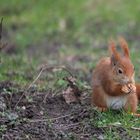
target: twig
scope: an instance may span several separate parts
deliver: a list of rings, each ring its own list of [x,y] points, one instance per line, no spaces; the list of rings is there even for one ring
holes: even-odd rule
[[[92,134],[90,134],[86,133],[88,134],[84,133],[78,134],[74,133],[75,135],[80,136],[90,136]]]
[[[48,96],[51,92],[52,94],[52,90],[50,88],[48,91],[49,94],[46,94],[44,97],[43,102],[44,103],[46,103],[46,100]]]
[[[135,127],[131,127],[132,130],[135,130],[140,131],[140,128]]]
[[[25,92],[23,92],[16,104],[14,108],[14,110],[15,110],[17,106],[25,94]]]
[[[33,81],[28,87],[27,90],[28,90],[34,85],[32,84],[36,84],[35,83],[39,78],[44,70],[43,67],[37,76]]]
[[[35,83],[40,77],[43,71],[48,70],[58,69],[62,69],[66,71],[73,77],[73,74],[64,66],[50,66],[46,64],[45,66],[44,64],[43,68],[42,66],[40,72],[39,73],[32,83],[28,86],[27,90],[28,90],[32,87],[33,83],[34,85]]]
[[[120,127],[124,127],[120,124],[116,125],[118,124],[110,124],[106,126],[102,126],[102,128],[113,128],[114,127],[115,128]],[[131,127],[130,129],[138,131],[140,131],[140,127]]]
[[[39,73],[32,83],[29,85],[27,89],[30,89],[34,83],[38,80],[41,75],[43,71],[48,70],[52,69],[50,70],[55,69],[62,69],[66,71],[73,77],[73,74],[64,66],[53,66],[43,65],[45,66],[41,67],[41,69]]]
[[[62,69],[66,71],[72,76],[74,75],[64,66],[50,66],[46,64],[45,66],[44,64],[43,68],[42,66],[40,72],[39,73],[33,81],[27,88],[25,91],[25,93],[24,91],[22,95],[21,95],[14,108],[15,109],[25,94],[33,85],[34,83],[35,85],[35,83],[40,77],[42,73],[46,70],[60,69]]]
[[[52,66],[45,64],[47,65],[42,66],[41,70],[43,68],[45,70],[53,70],[58,69],[56,70],[61,69],[67,71],[73,78],[74,76],[69,69],[65,66],[64,65],[60,66]]]
[[[72,127],[77,126],[82,123],[80,122],[76,122],[78,123],[75,123],[67,125],[62,125],[64,126],[60,125],[57,129],[57,127],[54,129],[61,130],[67,130],[71,128]]]
[[[33,121],[33,123],[36,122],[41,122],[52,121],[64,118],[72,115],[73,114],[69,114],[61,116],[55,118],[45,119],[38,119],[30,120],[28,121],[32,123]]]
[[[45,69],[41,69],[41,70],[37,76],[34,80],[28,87],[25,91],[26,92],[23,92],[16,104],[14,108],[15,109],[25,94],[32,86],[39,78],[44,70]]]
[[[66,126],[62,126],[64,127],[62,128],[66,130],[70,128],[78,125],[82,123],[80,122],[76,122],[78,123],[74,123]]]

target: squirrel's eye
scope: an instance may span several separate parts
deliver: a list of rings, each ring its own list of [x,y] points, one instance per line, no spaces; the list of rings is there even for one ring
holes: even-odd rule
[[[123,72],[123,70],[119,68],[118,71],[119,74],[122,74]]]

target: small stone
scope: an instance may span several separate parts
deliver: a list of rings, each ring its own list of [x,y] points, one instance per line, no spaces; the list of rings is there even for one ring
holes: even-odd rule
[[[24,106],[22,106],[22,109],[25,110],[27,108]]]
[[[104,140],[104,139],[103,135],[99,135],[98,138],[100,140]]]
[[[45,113],[42,111],[40,111],[40,114],[43,115]]]

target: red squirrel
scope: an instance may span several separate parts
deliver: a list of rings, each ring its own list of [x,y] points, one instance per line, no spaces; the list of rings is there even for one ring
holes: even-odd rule
[[[92,85],[93,89],[92,98],[92,104],[96,106],[99,110],[104,111],[108,109],[108,108],[116,110],[123,109],[127,112],[130,112],[136,116],[140,116],[140,114],[136,114],[138,103],[138,99],[140,99],[140,84],[135,84],[135,80],[134,78],[135,72],[134,67],[132,63],[130,58],[130,54],[127,42],[122,38],[119,39],[120,45],[120,47],[123,52],[123,54],[121,54],[117,51],[116,46],[114,41],[110,41],[109,48],[111,55],[110,57],[102,58],[98,63],[93,72],[93,81]]]

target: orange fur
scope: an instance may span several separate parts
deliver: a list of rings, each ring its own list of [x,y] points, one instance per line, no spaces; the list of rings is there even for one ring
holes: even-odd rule
[[[125,56],[128,57],[130,56],[129,49],[128,50],[128,45],[124,38],[120,37],[119,39],[121,48],[123,49],[124,53]]]
[[[140,114],[134,113],[135,114],[131,114],[136,117],[140,117]]]
[[[136,91],[139,102],[140,100],[140,84],[136,83]]]
[[[120,56],[116,49],[115,44],[116,43],[112,40],[108,43],[111,44],[109,46],[109,50],[111,51],[111,55],[112,53],[117,61],[118,60],[120,59]]]
[[[93,86],[92,100],[92,104],[96,106],[101,110],[103,111],[107,109],[108,108],[116,109],[120,109],[121,107],[128,112],[131,111],[135,116],[139,116],[139,114],[136,114],[137,107],[138,101],[136,92],[137,92],[139,96],[138,96],[140,99],[140,85],[136,84],[135,86],[134,75],[134,67],[129,57],[130,56],[128,46],[125,40],[121,38],[120,41],[120,45],[123,51],[124,51],[124,55],[123,56],[118,53],[116,49],[114,41],[111,41],[109,47],[112,56],[111,57],[107,57],[100,60],[97,65],[93,72],[93,83],[92,88]]]

